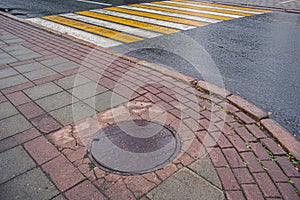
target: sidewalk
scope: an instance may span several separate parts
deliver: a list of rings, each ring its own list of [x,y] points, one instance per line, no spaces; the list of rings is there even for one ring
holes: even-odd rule
[[[297,169],[300,157],[300,144],[273,120],[268,118],[265,112],[238,96],[232,94],[228,91],[143,61],[116,54],[100,47],[84,45],[33,27],[4,16],[0,15],[0,143],[0,199],[144,199],[250,199],[285,199],[293,200],[300,199],[300,175]],[[150,131],[146,127],[153,127]],[[166,126],[164,130],[160,125]]]

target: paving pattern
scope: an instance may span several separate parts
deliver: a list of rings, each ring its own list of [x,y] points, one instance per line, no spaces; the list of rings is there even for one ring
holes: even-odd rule
[[[245,107],[251,107],[253,112],[247,114],[229,102],[243,102],[242,98],[225,91],[214,88],[216,96],[205,92],[205,86],[198,83],[198,87],[192,87],[189,83],[173,78],[139,63],[110,53],[102,48],[92,48],[15,21],[0,15],[1,28],[0,43],[1,53],[17,59],[17,55],[6,50],[14,47],[30,49],[21,55],[30,54],[28,60],[8,60],[0,66],[1,81],[0,108],[0,199],[7,199],[142,199],[271,199],[299,199],[300,183],[300,175],[297,170],[298,162],[292,155],[287,153],[257,122],[270,123],[270,127],[276,127],[273,121],[265,118],[267,113],[246,102]],[[142,174],[121,175],[99,168],[90,158],[89,147],[96,133],[109,125],[129,120],[146,120],[172,127],[180,139],[181,145],[179,155],[161,168]],[[13,44],[8,38],[19,38]],[[32,51],[38,53],[39,57],[32,57]],[[22,79],[17,83],[12,81]]]
[[[262,14],[270,11],[232,6],[226,6],[218,4],[211,4],[192,1],[180,0],[167,1],[147,3],[126,5],[73,13],[62,14],[53,16],[47,16],[40,18],[33,18],[28,20],[57,31],[62,32],[104,47],[111,47],[155,37],[165,34],[170,34],[216,23],[226,20],[232,20],[237,18],[251,16],[257,14]]]

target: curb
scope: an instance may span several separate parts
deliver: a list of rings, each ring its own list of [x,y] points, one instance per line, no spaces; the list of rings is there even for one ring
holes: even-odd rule
[[[102,51],[108,54],[116,56],[129,61],[133,63],[141,65],[159,72],[165,75],[189,84],[193,87],[200,89],[207,93],[217,96],[227,100],[231,104],[237,107],[258,124],[262,126],[276,141],[289,152],[292,153],[297,160],[300,161],[300,142],[295,139],[289,132],[274,120],[269,118],[266,112],[261,109],[245,99],[237,95],[232,94],[232,93],[224,88],[221,88],[213,84],[204,81],[198,80],[190,76],[179,73],[180,72],[172,71],[159,65],[118,53],[113,51],[82,40],[69,35],[57,32],[42,26],[38,25],[26,20],[18,18],[10,14],[0,11],[0,15],[10,18],[17,21],[51,33],[56,35],[93,48],[98,48]]]

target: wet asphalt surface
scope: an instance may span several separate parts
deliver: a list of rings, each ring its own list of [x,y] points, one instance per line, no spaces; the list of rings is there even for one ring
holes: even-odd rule
[[[162,36],[112,48],[114,50],[137,58],[160,64],[166,67],[194,77],[200,80],[204,80],[226,88],[235,94],[239,94],[246,99],[268,112],[273,112],[270,116],[288,130],[300,141],[300,107],[299,103],[300,95],[300,14],[277,12],[271,13],[227,21],[174,34]],[[64,0],[63,4],[58,0],[28,0],[24,1],[14,0],[1,0],[0,9],[8,9],[10,13],[22,18],[34,17],[107,7],[107,6],[78,2],[74,0]],[[110,4],[119,5],[132,3],[151,2],[146,0],[136,1],[109,1]]]
[[[82,11],[94,9],[98,9],[106,7],[109,7],[109,5],[101,5],[84,2],[74,0],[20,0],[0,0],[0,10],[4,10],[7,9],[9,13],[22,18],[30,18],[43,16],[48,15],[52,15],[65,13]],[[133,3],[151,2],[151,0],[94,0],[89,1],[111,4],[114,6],[121,5],[125,5]]]

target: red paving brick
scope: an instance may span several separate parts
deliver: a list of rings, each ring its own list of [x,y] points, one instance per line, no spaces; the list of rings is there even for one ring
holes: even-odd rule
[[[7,98],[16,106],[26,103],[30,102],[31,100],[30,98],[25,95],[22,91],[20,91],[18,92],[12,93],[7,95]]]
[[[23,114],[27,119],[31,119],[35,117],[39,116],[45,113],[46,112],[33,102],[32,101],[21,105],[17,107],[22,114],[23,112]]]
[[[80,171],[71,164],[64,156],[60,156],[42,165],[43,170],[48,174],[52,180],[61,191],[65,191],[79,182],[84,179],[83,175],[79,172]]]
[[[234,174],[237,179],[237,180],[239,183],[240,184],[245,184],[254,183],[254,180],[252,176],[247,168],[235,168],[237,169],[232,169]]]
[[[160,179],[163,180],[164,180],[177,171],[177,167],[173,164],[168,164],[168,165],[163,168],[164,169],[158,170],[155,172]]]
[[[128,200],[134,200],[136,199],[132,192],[127,188],[122,179],[119,180],[119,181],[107,190],[105,190],[105,194],[110,198],[108,199],[115,200],[119,200],[120,198]]]
[[[272,161],[264,161],[262,162],[263,166],[267,168],[267,171],[268,173],[275,182],[287,182],[288,180],[288,179],[281,169],[279,167],[276,162]]]
[[[258,161],[255,156],[252,152],[245,152],[240,154],[243,159],[247,164],[247,166],[250,170],[250,172],[264,172],[264,170],[260,163]]]
[[[264,132],[255,125],[256,124],[252,124],[250,125],[246,125],[247,129],[257,138],[259,139],[261,138],[265,138],[267,137],[265,133],[262,133]]]
[[[42,136],[24,144],[24,147],[37,163],[40,165],[59,155],[60,155],[60,153],[56,148],[55,146],[54,146],[49,142],[47,140],[44,136]]]
[[[8,138],[0,141],[0,152],[4,151],[10,148],[11,148],[28,141],[41,135],[35,128],[32,128],[23,132]]]
[[[213,163],[215,167],[223,167],[228,164],[222,152],[219,148],[208,148],[208,150],[207,150]]]
[[[125,185],[126,183],[127,188],[129,188],[134,194],[137,198],[138,198],[147,193],[157,185],[153,183],[144,178],[142,175],[135,175],[137,176],[132,176],[126,177],[124,180]]]
[[[44,115],[39,116],[35,118],[34,118],[31,120],[34,125],[42,132],[47,134],[62,127],[59,123],[54,120],[50,115],[46,114]]]
[[[278,183],[276,184],[278,188],[281,193],[284,200],[295,200],[299,199],[299,195],[296,193],[294,189],[290,183]]]
[[[237,112],[233,114],[238,117],[240,120],[246,124],[251,124],[255,123],[255,119],[254,121],[253,119],[242,112]]]
[[[270,138],[265,138],[261,140],[262,144],[266,146],[274,155],[286,155],[286,152],[279,146],[278,145],[275,141]]]
[[[277,156],[275,157],[277,161],[277,162],[282,169],[285,173],[287,175],[291,177],[300,177],[300,174],[299,173],[288,159],[287,157],[283,156],[281,157]]]
[[[242,188],[246,196],[247,200],[264,200],[264,198],[261,192],[256,184],[244,184],[243,183]]]
[[[255,180],[258,185],[263,193],[265,197],[280,197],[280,195],[276,187],[270,178],[267,173],[263,172],[261,173],[253,173]]]
[[[236,150],[233,148],[227,148],[229,149],[224,149],[222,150],[229,163],[230,167],[235,168],[239,168],[244,167],[244,165],[243,161]]]
[[[253,143],[248,144],[252,147],[251,148],[259,159],[264,160],[270,160],[270,156],[267,152],[265,148],[263,147],[261,143],[257,142]]]
[[[227,137],[229,140],[237,150],[239,152],[249,151],[251,149],[248,149],[246,143],[245,145],[245,141],[242,140],[239,135],[235,134],[231,134],[233,135],[228,135]]]
[[[245,198],[242,192],[240,191],[226,191],[226,194],[225,192],[227,199],[228,200],[245,200]]]
[[[239,184],[238,183],[235,178],[234,174],[232,173],[231,169],[227,168],[216,168],[217,171],[221,181],[222,181],[223,185],[223,188],[226,190],[239,190],[240,188]]]
[[[88,181],[84,181],[70,190],[66,192],[65,191],[65,195],[68,199],[77,200],[103,200],[107,199],[103,194],[99,192],[97,188]]]

